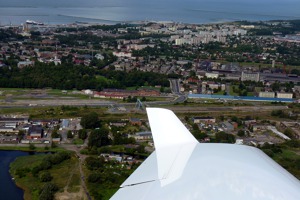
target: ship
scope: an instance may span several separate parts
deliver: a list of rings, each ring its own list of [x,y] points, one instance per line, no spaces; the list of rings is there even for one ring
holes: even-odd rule
[[[26,24],[39,25],[43,25],[45,24],[41,22],[37,22],[32,20],[26,20]]]

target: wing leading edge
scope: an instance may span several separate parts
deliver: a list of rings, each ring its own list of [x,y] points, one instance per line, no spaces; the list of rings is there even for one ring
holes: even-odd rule
[[[300,200],[300,182],[280,166],[258,149],[251,147],[240,145],[218,144],[199,144],[196,140],[175,115],[172,111],[156,108],[147,108],[147,112],[156,150],[152,153],[132,175],[123,183],[118,191],[111,199],[116,200],[151,199],[160,200],[171,199],[169,200],[196,199],[217,200],[222,199],[239,200],[237,199],[250,200],[254,199],[269,200]]]

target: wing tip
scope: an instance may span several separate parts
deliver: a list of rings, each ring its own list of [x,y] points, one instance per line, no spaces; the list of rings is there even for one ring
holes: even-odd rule
[[[154,144],[156,148],[168,146],[173,145],[180,145],[188,143],[198,143],[198,142],[177,116],[175,114],[172,110],[167,109],[163,108],[147,108],[147,113],[152,133],[154,141]]]

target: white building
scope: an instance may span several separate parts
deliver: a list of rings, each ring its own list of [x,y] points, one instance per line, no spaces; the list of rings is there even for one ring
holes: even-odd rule
[[[219,73],[207,72],[206,71],[205,76],[208,78],[218,78],[219,77]]]
[[[20,68],[21,68],[29,66],[33,66],[34,65],[34,61],[20,61],[20,63],[19,61],[17,65],[19,69]]]
[[[259,92],[259,97],[275,98],[275,93],[273,92]]]
[[[277,98],[285,98],[292,99],[293,97],[293,93],[285,93],[277,92]]]
[[[132,56],[132,54],[128,52],[113,52],[113,55],[119,57],[126,57],[131,58]]]
[[[183,38],[179,38],[181,39],[175,39],[175,45],[182,45],[187,43],[187,40]]]
[[[104,60],[104,56],[100,54],[96,54],[95,57],[96,59],[100,60]]]
[[[252,81],[259,82],[260,78],[260,76],[259,72],[255,73],[249,72],[242,72],[241,79],[241,81]]]

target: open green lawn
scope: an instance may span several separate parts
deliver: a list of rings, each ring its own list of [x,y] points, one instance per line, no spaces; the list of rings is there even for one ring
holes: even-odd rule
[[[231,85],[230,88],[230,94],[228,95],[237,96],[238,96],[238,93],[233,92],[233,89],[234,85]]]
[[[249,92],[248,91],[247,96],[254,96],[254,92]]]
[[[84,141],[81,139],[74,139],[73,144],[80,145],[84,144]]]
[[[84,115],[89,112],[96,112],[100,114],[103,114],[106,110],[106,108],[96,107],[74,107],[76,106],[65,107],[59,106],[61,107],[56,107],[52,106],[54,107],[22,107],[20,108],[16,107],[4,108],[0,109],[0,114],[20,114],[29,115],[32,119],[41,118],[46,119],[61,118],[76,117],[80,117]]]
[[[3,98],[8,95],[17,100],[36,99],[44,99],[63,98],[71,98],[84,99],[88,99],[89,97],[88,95],[80,94],[76,94],[78,93],[72,94],[73,90],[67,90],[66,89],[67,93],[63,93],[62,90],[56,89],[33,89],[27,88],[29,89],[17,88],[0,88],[0,91],[2,91],[2,96]],[[29,96],[32,94],[30,93],[36,93],[37,91],[38,93],[47,95],[50,97],[41,98],[33,96]]]
[[[0,150],[11,150],[26,151],[31,152],[29,151],[40,152],[54,152],[65,151],[65,149],[58,147],[54,148],[50,148],[46,149],[43,147],[35,147],[34,151],[33,149],[32,151],[29,147],[29,145],[26,147],[14,145],[10,146],[0,146]]]

